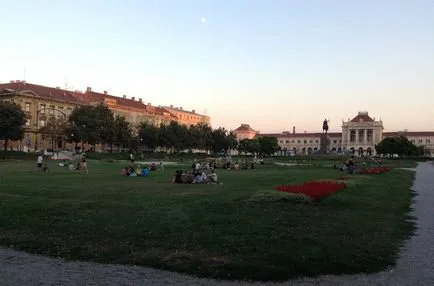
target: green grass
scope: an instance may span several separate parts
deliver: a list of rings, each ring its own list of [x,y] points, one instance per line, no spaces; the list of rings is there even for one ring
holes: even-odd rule
[[[169,183],[176,167],[170,167],[164,172],[158,171],[148,178],[132,177],[126,178],[118,176],[121,164],[89,161],[90,175],[69,172],[51,163],[51,173],[37,173],[33,162],[0,162],[0,244],[24,251],[75,260],[142,265],[216,278],[262,280],[283,280],[303,275],[336,274],[380,271],[394,264],[404,239],[410,236],[414,227],[408,215],[412,194],[410,190],[413,179],[412,172],[395,169],[389,173],[373,176],[356,176],[348,182],[348,188],[317,203],[286,196],[273,191],[276,185],[316,179],[332,179],[344,174],[331,168],[318,167],[301,168],[266,165],[251,171],[233,171],[217,170],[223,185],[174,185]]]

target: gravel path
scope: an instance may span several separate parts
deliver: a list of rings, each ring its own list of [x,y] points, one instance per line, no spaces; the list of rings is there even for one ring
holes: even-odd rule
[[[70,262],[18,252],[13,250],[0,248],[0,286],[41,285],[54,285],[58,286],[71,285],[171,285],[266,285],[261,283],[233,282],[202,279],[165,271],[139,267],[116,265],[107,265],[84,262]],[[415,198],[413,215],[418,218],[418,229],[415,235],[407,243],[395,269],[371,275],[322,276],[318,278],[309,278],[267,285],[402,285],[434,285],[434,210],[434,165],[427,163],[420,163],[417,168],[416,178],[414,189],[419,194]]]

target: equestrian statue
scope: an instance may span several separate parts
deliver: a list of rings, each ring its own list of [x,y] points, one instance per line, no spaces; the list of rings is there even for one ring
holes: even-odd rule
[[[327,134],[329,128],[328,124],[328,120],[326,118],[323,122],[323,133]]]

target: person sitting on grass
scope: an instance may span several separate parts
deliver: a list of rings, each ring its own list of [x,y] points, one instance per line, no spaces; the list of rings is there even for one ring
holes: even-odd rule
[[[157,169],[156,164],[153,162],[150,167],[150,171],[156,171]]]
[[[142,172],[141,176],[146,177],[148,177],[150,175],[150,171],[148,167],[145,166],[142,171]]]
[[[120,175],[121,174],[123,176],[129,176],[130,172],[129,174],[129,168],[128,167],[124,167],[121,171]]]
[[[182,178],[183,172],[182,170],[176,170],[176,172],[172,180],[172,184],[182,184],[183,182]]]
[[[222,183],[218,181],[218,177],[214,170],[213,171],[212,169],[211,174],[208,175],[209,182],[213,184],[222,184]]]
[[[134,177],[138,176],[137,175],[133,167],[129,167],[129,171],[128,169],[129,173],[129,176]]]
[[[142,170],[143,172],[141,165],[138,165],[135,171],[137,175],[137,176],[141,176],[142,174]]]
[[[49,168],[47,164],[44,164],[43,168],[42,166],[42,171],[45,172],[49,172]]]

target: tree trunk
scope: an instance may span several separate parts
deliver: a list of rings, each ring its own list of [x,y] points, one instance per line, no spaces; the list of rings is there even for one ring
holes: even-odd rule
[[[7,151],[8,141],[8,139],[5,139],[4,142],[4,151]]]

